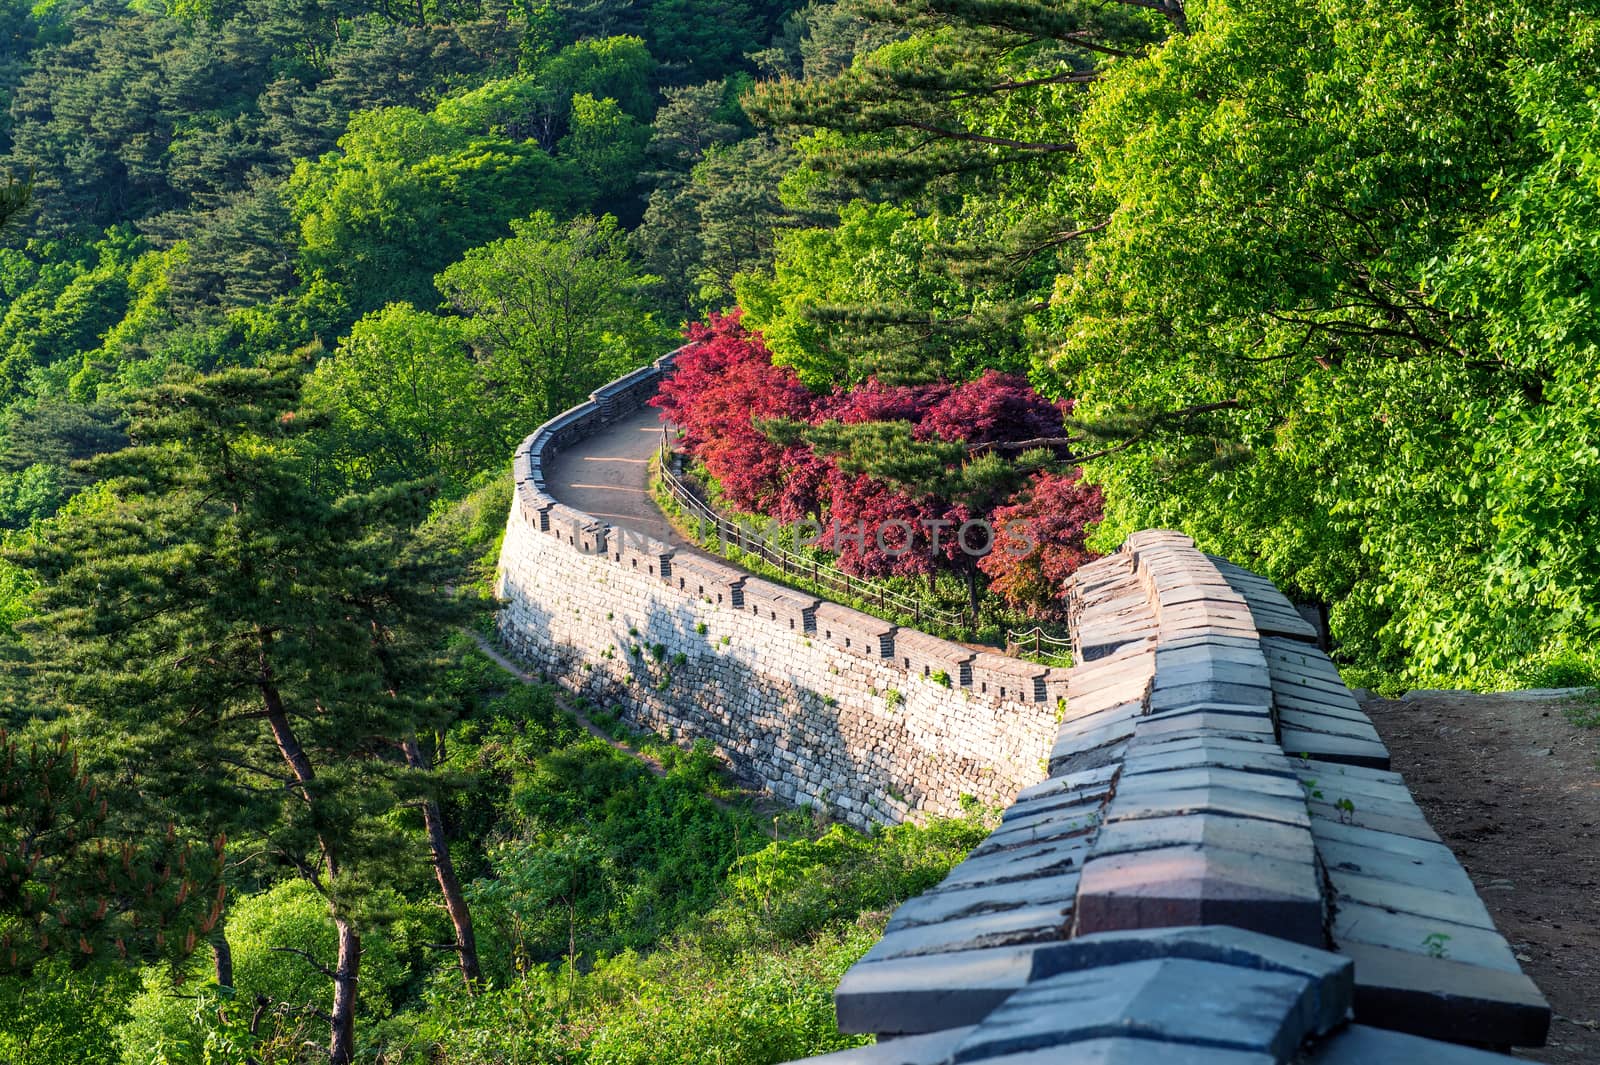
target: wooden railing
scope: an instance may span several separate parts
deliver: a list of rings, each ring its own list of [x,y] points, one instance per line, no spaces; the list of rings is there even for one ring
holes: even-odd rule
[[[1036,659],[1047,659],[1046,664],[1070,666],[1073,660],[1071,641],[1067,638],[1052,635],[1038,626],[1028,630],[1007,630],[1006,635],[1007,654],[1030,654]]]
[[[715,530],[718,542],[763,559],[787,577],[804,578],[816,586],[839,592],[860,602],[874,605],[883,613],[893,612],[912,619],[919,627],[930,620],[951,630],[970,631],[968,620],[963,613],[941,609],[876,582],[852,575],[834,566],[786,549],[764,536],[752,536],[744,525],[718,512],[691,490],[674,470],[675,453],[672,449],[670,435],[664,426],[658,462],[661,482],[675,502],[704,526]]]

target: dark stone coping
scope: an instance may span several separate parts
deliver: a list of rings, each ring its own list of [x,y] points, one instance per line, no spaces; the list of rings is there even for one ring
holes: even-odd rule
[[[818,1058],[845,1063],[1005,1061],[1008,1065],[1085,1062],[1325,1063],[1425,1061],[1451,1065],[1510,1060],[1440,1040],[1516,1046],[1543,1042],[1550,1008],[1516,965],[1458,864],[1432,833],[1354,699],[1285,597],[1261,577],[1200,553],[1182,534],[1148,531],[1131,536],[1122,552],[1082,567],[1068,591],[1079,666],[1060,676],[1038,675],[1065,692],[1064,718],[1046,780],[1021,792],[995,832],[937,888],[897,910],[884,941],[848,972],[834,995],[842,1031],[890,1034],[951,1032],[951,1037],[888,1042],[887,1056]],[[969,664],[974,678],[1020,675],[979,656]],[[935,641],[923,652],[912,634],[913,663],[942,651]],[[1297,757],[1308,736],[1321,744],[1318,758]],[[1454,936],[1428,945],[1427,927]]]

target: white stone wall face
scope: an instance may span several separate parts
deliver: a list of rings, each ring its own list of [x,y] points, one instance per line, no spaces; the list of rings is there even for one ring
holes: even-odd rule
[[[562,686],[603,706],[616,706],[633,726],[653,730],[684,746],[706,738],[741,778],[795,805],[812,804],[857,827],[959,813],[963,794],[989,805],[1007,805],[1020,789],[1041,779],[1059,716],[1055,698],[1037,702],[1000,701],[859,655],[767,619],[681,591],[660,578],[600,555],[586,554],[539,528],[520,491],[513,502],[500,562],[498,592],[506,604],[498,619],[502,641],[527,664]]]

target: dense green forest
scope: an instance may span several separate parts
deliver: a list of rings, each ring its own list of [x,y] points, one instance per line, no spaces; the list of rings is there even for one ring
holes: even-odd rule
[[[537,423],[697,331],[696,387],[669,398],[715,490],[766,515],[1022,516],[1050,535],[1018,564],[945,562],[903,572],[845,551],[841,564],[893,579],[960,582],[959,595],[1050,618],[1062,576],[1140,525],[1173,526],[1328,609],[1346,675],[1387,685],[1591,682],[1600,674],[1600,393],[1600,7],[1524,0],[1110,0],[642,0],[0,0],[0,1062],[775,1062],[839,1046],[827,993],[899,900],[931,883],[979,837],[983,815],[860,836],[796,811],[772,817],[729,788],[710,755],[645,739],[663,775],[589,735],[546,688],[520,685],[479,652],[513,445]],[[736,424],[692,401],[721,393],[746,403]]]

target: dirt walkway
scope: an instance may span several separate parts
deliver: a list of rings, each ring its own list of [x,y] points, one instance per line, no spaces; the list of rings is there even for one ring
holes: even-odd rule
[[[1462,693],[1414,693],[1411,700],[1371,700],[1365,706],[1429,820],[1466,867],[1497,924],[1556,1013],[1547,1048],[1518,1053],[1531,1060],[1574,1065],[1600,1063],[1600,767],[1600,730],[1576,728],[1564,712],[1564,703]]]

